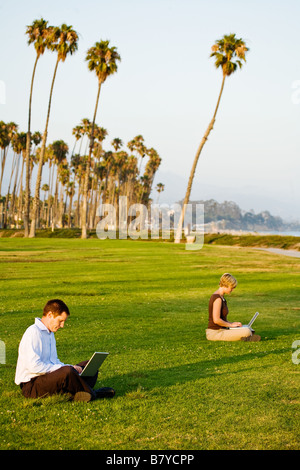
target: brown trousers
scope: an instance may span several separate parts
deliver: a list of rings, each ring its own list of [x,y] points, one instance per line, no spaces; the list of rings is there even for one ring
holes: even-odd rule
[[[27,398],[34,398],[43,397],[56,394],[70,394],[74,396],[77,392],[82,391],[89,392],[94,399],[95,394],[93,388],[97,381],[98,373],[92,377],[81,377],[75,369],[71,366],[64,366],[52,372],[48,373],[33,378],[28,382],[20,384],[23,395]],[[76,365],[84,367],[88,361],[84,361]]]

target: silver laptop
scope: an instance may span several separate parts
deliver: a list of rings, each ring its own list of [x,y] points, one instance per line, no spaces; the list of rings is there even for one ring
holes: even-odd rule
[[[90,359],[80,374],[80,376],[88,376],[90,377],[95,375],[102,364],[108,355],[110,353],[106,352],[95,352]]]
[[[251,328],[252,325],[256,319],[259,314],[259,312],[256,312],[252,318],[251,318],[250,322],[246,325],[242,325],[242,327],[246,327]],[[231,327],[228,329],[234,329],[239,328],[241,327]]]

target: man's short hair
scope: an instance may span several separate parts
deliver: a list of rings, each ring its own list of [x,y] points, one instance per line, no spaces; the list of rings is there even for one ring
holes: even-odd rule
[[[43,316],[46,316],[49,312],[53,312],[52,313],[55,317],[60,315],[65,312],[69,317],[70,313],[69,310],[67,306],[62,300],[58,299],[52,299],[47,302],[43,310]]]

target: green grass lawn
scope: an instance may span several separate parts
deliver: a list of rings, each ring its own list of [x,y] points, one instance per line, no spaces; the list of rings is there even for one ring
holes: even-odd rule
[[[149,449],[153,450],[240,449],[299,449],[299,378],[300,366],[292,362],[292,342],[300,339],[299,326],[300,259],[274,255],[248,248],[205,245],[200,251],[187,251],[184,246],[171,243],[123,240],[38,239],[4,238],[0,240],[1,275],[0,338],[6,345],[6,364],[0,365],[0,449]],[[96,350],[109,351],[110,355],[102,366],[97,386],[112,386],[116,391],[115,398],[87,403],[73,403],[60,396],[33,400],[24,398],[14,381],[18,344],[24,331],[42,311],[44,305],[50,298],[61,298],[69,306],[71,315],[66,324],[56,335],[59,359],[67,363],[75,363],[88,358]],[[239,285],[228,299],[231,320],[248,321],[256,310],[261,311],[255,325],[255,331],[263,337],[260,343],[212,343],[205,339],[209,297],[218,286],[218,281],[223,272],[230,272],[237,277]]]

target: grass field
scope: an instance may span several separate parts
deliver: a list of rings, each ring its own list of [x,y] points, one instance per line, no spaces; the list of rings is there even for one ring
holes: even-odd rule
[[[300,339],[299,326],[300,259],[274,255],[248,248],[205,245],[200,251],[187,251],[184,246],[161,242],[106,240],[1,238],[0,243],[1,274],[0,337],[6,348],[6,364],[0,364],[0,449],[156,449],[208,449],[299,449],[299,403],[300,366],[292,361],[292,342]],[[46,301],[54,297],[63,299],[70,308],[71,315],[64,328],[56,334],[58,356],[65,363],[75,363],[88,358],[96,350],[110,351],[110,355],[102,367],[97,386],[113,386],[117,395],[111,400],[99,400],[88,403],[72,403],[61,396],[32,400],[25,399],[14,382],[18,344],[25,329],[39,316]],[[219,277],[225,272],[232,272],[240,283],[228,299],[230,319],[246,322],[256,310],[261,311],[254,327],[263,340],[258,343],[212,343],[205,339],[209,295],[217,288]]]

